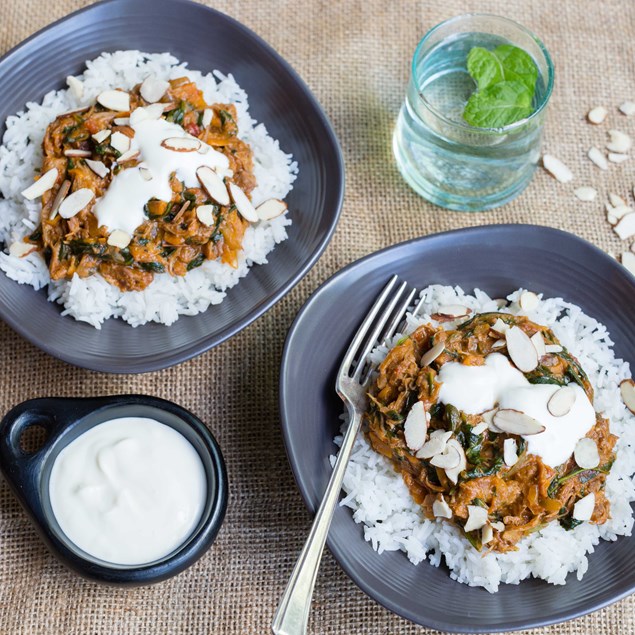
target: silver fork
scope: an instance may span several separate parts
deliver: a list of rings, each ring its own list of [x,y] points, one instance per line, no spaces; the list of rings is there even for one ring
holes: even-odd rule
[[[370,311],[354,337],[345,355],[337,375],[336,391],[346,405],[350,420],[334,469],[307,539],[294,568],[273,620],[272,628],[274,635],[302,635],[306,633],[313,591],[325,543],[355,439],[359,431],[367,401],[366,394],[373,367],[366,359],[373,348],[394,335],[415,295],[416,289],[407,292],[407,282],[399,283],[395,274],[377,298]]]

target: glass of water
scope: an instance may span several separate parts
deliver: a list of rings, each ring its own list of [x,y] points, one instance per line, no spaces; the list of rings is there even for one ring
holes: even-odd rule
[[[412,71],[405,100],[400,112],[393,138],[393,149],[400,172],[411,187],[424,198],[440,206],[461,211],[479,211],[503,205],[517,196],[530,182],[540,155],[540,145],[546,107],[552,91],[554,70],[549,53],[537,37],[518,23],[502,17],[480,14],[470,14],[449,19],[430,30],[417,46],[412,63]],[[510,44],[522,49],[532,57],[538,72],[531,114],[526,118],[501,128],[482,128],[469,125],[463,118],[463,109],[477,85],[467,70],[466,62],[469,51],[476,46],[492,50],[502,44]]]

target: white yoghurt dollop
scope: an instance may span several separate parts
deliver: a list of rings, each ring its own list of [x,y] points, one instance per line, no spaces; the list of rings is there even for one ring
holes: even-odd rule
[[[152,119],[132,116],[130,124],[135,133],[131,141],[130,151],[139,150],[138,166],[123,169],[115,176],[104,195],[96,201],[94,210],[100,226],[106,226],[110,232],[120,230],[132,236],[135,230],[147,220],[144,211],[145,205],[152,197],[169,203],[173,194],[169,184],[170,174],[175,172],[178,179],[184,182],[186,187],[201,187],[195,173],[198,167],[208,166],[215,170],[221,178],[230,175],[228,158],[201,141],[201,147],[204,152],[198,151],[182,152],[171,150],[161,145],[162,141],[171,138],[194,138],[179,125],[162,119]],[[149,181],[144,178],[138,167],[146,168],[152,177]]]
[[[152,562],[170,554],[190,536],[200,519],[205,505],[207,490],[205,471],[198,453],[185,437],[172,428],[153,419],[127,417],[108,421],[97,425],[78,437],[62,450],[54,462],[49,481],[49,492],[52,509],[61,529],[71,542],[90,555],[110,563],[122,565],[137,565]]]
[[[555,468],[570,458],[578,441],[585,436],[596,422],[595,409],[581,387],[575,384],[569,384],[576,391],[576,399],[570,411],[565,416],[555,417],[548,411],[547,404],[552,395],[560,388],[556,385],[544,384],[531,384],[501,353],[491,353],[482,366],[470,366],[455,362],[445,363],[440,370],[437,378],[442,384],[439,394],[439,402],[449,404],[468,414],[479,414],[495,407],[518,410],[532,417],[545,426],[545,431],[535,435],[524,435],[529,453],[539,456],[545,464]]]

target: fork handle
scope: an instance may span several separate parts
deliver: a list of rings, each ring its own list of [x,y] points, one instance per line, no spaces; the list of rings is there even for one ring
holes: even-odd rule
[[[302,635],[306,634],[314,586],[324,547],[350,456],[361,422],[361,414],[349,411],[351,420],[347,430],[334,468],[323,498],[304,546],[294,568],[273,620],[272,628],[274,635]]]

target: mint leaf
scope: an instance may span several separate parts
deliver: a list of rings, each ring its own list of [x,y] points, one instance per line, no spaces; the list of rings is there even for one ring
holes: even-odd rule
[[[493,52],[487,49],[480,47],[473,47],[470,51],[467,58],[467,69],[469,74],[477,83],[479,90],[483,90],[489,86],[504,80],[504,71],[501,59]]]
[[[533,94],[522,81],[502,81],[472,94],[467,103],[463,115],[465,121],[472,126],[486,128],[499,128],[509,125],[529,116],[533,110],[532,105]]]
[[[538,70],[534,61],[526,51],[512,45],[504,44],[491,51],[482,47],[473,47],[467,57],[467,70],[477,84],[477,90],[469,99],[463,113],[464,120],[472,126],[497,128],[507,126],[529,116],[532,111],[532,103],[538,77]]]
[[[504,78],[506,80],[520,81],[526,85],[529,91],[533,94],[538,76],[538,71],[535,63],[529,54],[525,51],[517,47],[510,45],[501,45],[496,48],[493,53],[496,58],[502,63]]]

